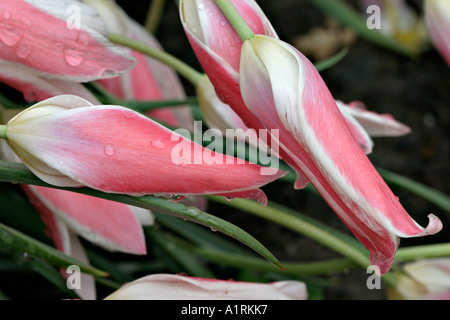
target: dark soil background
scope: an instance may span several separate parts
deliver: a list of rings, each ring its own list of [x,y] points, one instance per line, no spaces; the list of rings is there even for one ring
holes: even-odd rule
[[[407,136],[395,138],[375,138],[375,149],[369,157],[375,165],[415,180],[450,195],[450,170],[448,165],[450,157],[450,69],[436,51],[430,48],[419,58],[414,60],[383,49],[356,36],[348,35],[349,31],[343,28],[340,34],[351,39],[348,54],[339,64],[321,73],[335,98],[347,102],[358,100],[364,101],[369,109],[381,113],[389,113],[412,128],[413,132]],[[282,227],[230,210],[211,204],[208,211],[224,218],[242,227],[269,248],[278,259],[286,261],[317,261],[339,256],[336,253]],[[259,0],[258,2],[283,40],[295,44],[298,37],[306,35],[318,27],[326,28],[329,24],[329,19],[307,0]],[[321,199],[306,192],[296,191],[289,185],[276,182],[264,188],[270,200],[284,204],[340,230],[349,232],[343,224]],[[427,215],[433,212],[442,219],[445,228],[438,235],[422,238],[402,239],[401,247],[450,241],[450,234],[447,229],[450,222],[449,213],[410,193],[392,186],[393,191],[399,196],[402,203],[414,219],[424,227],[428,222]],[[169,0],[157,36],[166,50],[193,66],[201,69],[187,41],[179,20],[177,6]],[[366,288],[367,270],[353,270],[330,278],[338,281],[337,285],[329,287],[324,294],[324,299],[386,299],[385,290],[370,290]],[[127,1],[118,1],[132,17],[139,21],[143,21],[147,7],[144,0],[141,4]],[[422,7],[422,1],[409,1],[410,5],[420,11]],[[346,1],[356,8],[359,1]],[[186,87],[188,94],[194,94],[188,83]],[[314,63],[314,56],[304,52]]]

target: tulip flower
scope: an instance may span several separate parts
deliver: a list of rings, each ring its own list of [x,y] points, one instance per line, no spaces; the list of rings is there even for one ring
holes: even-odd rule
[[[107,300],[306,300],[308,296],[305,283],[297,281],[280,281],[267,284],[235,281],[229,280],[220,280],[200,278],[179,275],[163,274],[154,274],[139,279],[125,285],[104,299]]]
[[[450,300],[450,259],[446,258],[435,258],[433,259],[421,260],[404,264],[405,275],[400,276],[400,280],[396,286],[388,288],[388,297],[391,299],[414,300]]]
[[[120,106],[95,106],[80,97],[64,95],[45,100],[25,110],[9,121],[6,127],[1,127],[8,144],[25,164],[41,179],[53,185],[71,187],[87,186],[104,192],[137,195],[151,194],[162,195],[183,195],[210,194],[257,199],[264,204],[268,201],[265,195],[259,188],[285,174],[279,169],[271,176],[261,174],[263,167],[247,162],[238,164],[235,158],[213,152],[169,130],[141,114]]]
[[[195,0],[180,1],[181,18],[189,40],[221,100],[230,105],[249,128],[279,129],[280,156],[297,172],[298,179],[294,187],[299,189],[311,182],[339,217],[370,252],[370,263],[378,266],[381,274],[386,273],[392,265],[400,237],[418,237],[436,233],[442,229],[442,223],[435,215],[429,215],[430,222],[426,229],[417,224],[408,214],[375,169],[355,139],[335,101],[313,64],[296,49],[274,36],[270,25],[252,0],[231,1],[244,20],[256,35],[252,35],[240,46],[227,47],[227,43],[236,43],[239,37],[230,25],[219,23],[225,19],[212,0],[203,2],[202,8]]]
[[[137,51],[130,50],[130,55],[134,57],[137,63],[134,68],[120,76],[110,79],[105,79],[98,81],[102,86],[119,98],[127,100],[143,101],[160,100],[168,99],[173,100],[181,100],[186,98],[185,92],[180,80],[174,70],[166,65]],[[146,44],[162,51],[162,47],[155,37],[127,15],[114,1],[96,0],[84,0],[85,3],[95,8],[104,22],[109,32],[119,34]],[[176,108],[162,108],[146,112],[150,117],[175,127],[181,127],[192,131],[194,121],[189,106],[181,106]]]
[[[425,20],[428,32],[431,40],[435,47],[445,60],[450,67],[450,3],[445,0],[425,0]]]
[[[0,59],[6,61],[26,66],[41,75],[79,82],[85,82],[115,76],[128,70],[134,66],[135,60],[119,47],[115,46],[107,40],[104,26],[93,9],[75,0],[52,1],[40,0],[33,1],[19,0],[14,1],[2,0],[0,2],[2,31],[0,37],[2,48],[0,52]]]

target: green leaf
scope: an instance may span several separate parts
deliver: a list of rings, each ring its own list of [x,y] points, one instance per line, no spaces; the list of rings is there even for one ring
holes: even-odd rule
[[[205,266],[200,263],[195,257],[178,245],[175,237],[166,235],[158,231],[155,228],[150,227],[146,228],[146,234],[147,234],[153,244],[158,244],[162,248],[164,252],[172,257],[176,262],[182,266],[184,271],[191,276],[206,278],[215,278],[215,274]]]
[[[107,273],[84,263],[70,257],[62,253],[56,249],[32,238],[18,231],[8,227],[5,225],[0,223],[0,251],[2,251],[14,255],[21,253],[26,254],[30,259],[39,258],[44,260],[53,265],[65,268],[71,265],[75,265],[79,266],[81,271],[90,274],[97,276],[107,276]]]
[[[338,53],[328,58],[321,61],[319,61],[314,64],[317,70],[320,72],[330,68],[335,65],[339,62],[345,57],[347,56],[348,52],[348,48],[344,48]]]
[[[203,225],[232,237],[246,245],[281,269],[282,267],[278,260],[256,239],[240,228],[226,221],[208,213],[202,211],[194,207],[190,207],[168,199],[152,196],[133,197],[128,195],[105,193],[100,191],[88,188],[66,188],[56,187],[46,183],[38,178],[23,164],[0,161],[0,182],[8,182],[35,185],[75,192],[122,203],[151,210],[151,211],[169,214],[187,220]]]

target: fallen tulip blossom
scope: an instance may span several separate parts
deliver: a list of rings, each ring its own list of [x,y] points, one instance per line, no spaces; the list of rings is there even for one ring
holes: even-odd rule
[[[286,174],[280,170],[272,171],[273,175],[262,175],[263,167],[247,162],[239,163],[236,158],[213,152],[169,130],[141,114],[120,106],[95,106],[81,98],[69,95],[62,95],[41,102],[25,110],[9,121],[6,128],[6,141],[19,157],[39,178],[53,185],[74,187],[87,186],[104,192],[137,195],[153,194],[158,195],[181,195],[210,194],[257,199],[264,205],[267,201],[265,194],[258,188]]]
[[[105,300],[306,300],[308,296],[305,283],[298,281],[280,281],[267,284],[227,280],[218,280],[167,274],[154,274],[139,279],[125,285],[105,298]]]
[[[84,82],[105,78],[111,78],[132,68],[136,61],[122,49],[114,45],[106,39],[106,29],[94,10],[81,2],[73,0],[63,0],[59,1],[41,0],[32,1],[20,0],[1,0],[0,4],[2,32],[0,34],[0,42],[2,46],[0,53],[0,59],[6,61],[26,66],[41,76],[49,76],[69,81]]]

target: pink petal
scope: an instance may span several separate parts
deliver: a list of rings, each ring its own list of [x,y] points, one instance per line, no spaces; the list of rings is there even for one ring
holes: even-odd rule
[[[141,225],[137,219],[131,208],[127,205],[81,194],[55,189],[33,186],[27,186],[28,195],[36,198],[55,215],[77,233],[86,239],[102,247],[111,251],[117,251],[141,255],[146,253],[146,247]]]
[[[396,120],[392,115],[388,114],[379,114],[375,112],[367,110],[364,103],[357,101],[352,102],[343,106],[346,112],[358,121],[368,133],[371,137],[389,137],[400,136],[405,135],[411,132],[410,128],[404,124]]]
[[[53,1],[43,0],[31,2],[23,0],[0,0],[0,7],[3,13],[0,17],[2,28],[0,35],[0,40],[3,45],[0,54],[0,59],[15,63],[24,65],[44,75],[80,82],[90,81],[102,78],[109,78],[132,68],[135,62],[126,52],[107,41],[104,26],[98,23],[99,19],[91,8],[77,1]],[[80,11],[80,26],[73,26],[69,24],[76,12],[71,12],[70,7]]]
[[[50,183],[57,184],[57,172],[64,178],[69,178],[80,184],[106,192],[139,195],[146,194],[175,195],[209,194],[224,194],[240,192],[249,192],[277,179],[286,173],[278,170],[271,175],[262,174],[263,167],[209,150],[165,128],[144,116],[125,108],[117,106],[99,106],[93,107],[85,100],[85,107],[64,109],[68,102],[75,106],[83,103],[82,99],[71,96],[60,96],[42,102],[20,114],[8,123],[8,143],[29,167],[41,178]],[[35,159],[41,167],[34,166]],[[46,174],[49,169],[57,171]],[[115,134],[110,134],[113,127]]]
[[[397,198],[378,174],[352,135],[332,96],[314,66],[296,49],[275,39],[263,36],[257,36],[244,44],[241,71],[241,83],[242,93],[247,106],[267,128],[280,128],[280,145],[285,151],[290,153],[293,160],[290,165],[301,170],[333,209],[371,253],[371,263],[379,266],[382,273],[386,272],[392,263],[398,243],[397,236],[404,237],[422,236],[435,233],[442,229],[442,224],[436,216],[430,215],[430,222],[427,228],[422,228],[411,218],[400,204]],[[250,41],[258,47],[257,55],[250,46]],[[282,63],[273,56],[281,56],[285,58]]]
[[[27,185],[22,185],[22,187],[29,197],[31,203],[35,206],[46,226],[47,233],[52,237],[55,247],[60,251],[82,262],[89,264],[88,258],[78,238],[68,227],[63,221],[53,214],[53,212],[38,199],[31,189],[34,187]],[[90,275],[82,273],[80,276],[80,289],[74,289],[79,296],[85,300],[96,300],[96,292],[95,279]],[[65,271],[65,269],[61,268],[61,273],[66,279],[68,276]]]
[[[227,280],[229,281],[165,274],[154,274],[139,279],[127,284],[106,298],[106,300],[159,300],[163,299],[182,300],[220,300],[224,299],[229,300],[306,300],[308,296],[305,283],[297,281],[280,281],[267,284],[263,283],[256,283]]]
[[[370,154],[372,152],[374,144],[373,141],[365,129],[357,120],[348,109],[345,104],[340,101],[336,101],[339,108],[353,136],[366,154]]]
[[[30,71],[31,70],[21,65],[6,63],[0,63],[0,81],[10,86],[23,93],[24,97],[28,102],[41,101],[57,95],[66,94],[72,94],[83,98],[93,103],[98,103],[97,98],[92,93],[79,83],[56,79],[49,79],[35,74]]]

